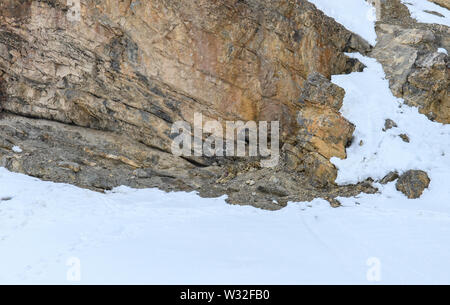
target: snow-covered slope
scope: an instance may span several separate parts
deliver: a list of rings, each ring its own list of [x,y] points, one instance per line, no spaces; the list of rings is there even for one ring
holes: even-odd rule
[[[352,146],[347,150],[348,156],[345,160],[334,158],[333,163],[339,168],[338,183],[355,183],[369,177],[380,179],[389,172],[395,170],[402,172],[412,169],[418,169],[427,171],[432,181],[430,188],[427,192],[443,192],[435,195],[448,195],[447,199],[450,204],[450,192],[442,182],[450,181],[450,126],[430,121],[415,108],[405,105],[402,100],[394,97],[389,88],[389,82],[384,77],[382,66],[373,59],[364,57],[360,55],[353,55],[367,66],[364,72],[347,75],[333,76],[332,81],[346,90],[342,112],[344,116],[356,125],[355,138]],[[392,119],[399,126],[383,132],[384,123],[386,119]],[[406,143],[400,138],[399,134],[405,134],[410,138],[410,143]]]
[[[0,202],[0,283],[164,283],[168,284],[255,283],[273,284],[324,283],[450,283],[450,207],[442,202],[409,201],[388,185],[381,195],[364,195],[344,200],[344,208],[332,209],[327,202],[319,199],[309,203],[292,203],[285,209],[276,212],[264,211],[248,207],[230,206],[222,199],[201,199],[196,194],[176,193],[167,194],[157,190],[134,190],[122,187],[107,194],[101,194],[67,185],[44,182],[0,169],[0,198],[13,197],[9,200]]]
[[[401,0],[403,4],[407,6],[410,11],[412,17],[416,19],[418,22],[427,23],[431,23],[442,24],[450,27],[450,11],[444,8],[429,1],[425,0]]]
[[[341,0],[337,1],[331,0],[308,0],[318,8],[350,30],[364,38],[371,44],[375,45],[377,36],[375,30],[374,24],[376,20],[376,11],[374,7],[364,0]]]

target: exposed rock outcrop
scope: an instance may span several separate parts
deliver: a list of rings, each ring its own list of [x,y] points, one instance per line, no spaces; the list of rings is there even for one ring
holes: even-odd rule
[[[443,25],[417,23],[410,15],[407,7],[398,0],[381,1],[378,7],[380,19],[377,23],[378,42],[371,54],[382,64],[387,77],[390,82],[390,86],[395,96],[403,98],[408,105],[418,107],[420,112],[426,115],[429,119],[444,123],[450,123],[450,97],[448,93],[450,86],[450,65],[448,55],[438,52],[438,48],[444,48],[450,52],[450,28]]]
[[[346,148],[351,141],[354,130],[354,125],[342,117],[339,111],[342,106],[345,93],[343,89],[332,83],[322,75],[316,72],[309,75],[304,85],[299,101],[300,110],[297,113],[297,123],[299,127],[294,140],[293,145],[286,146],[289,158],[298,159],[304,161],[296,164],[294,160],[290,160],[289,165],[294,170],[302,170],[311,178],[311,182],[317,186],[325,186],[329,184],[333,184],[337,176],[337,170],[329,160],[332,157],[346,158]]]
[[[270,209],[274,198],[306,200],[323,192],[343,194],[374,190],[365,184],[350,188],[334,186],[336,170],[329,160],[330,156],[345,158],[345,147],[351,139],[354,127],[338,113],[345,91],[329,82],[331,75],[362,70],[362,64],[343,53],[356,51],[366,54],[372,49],[363,39],[347,30],[305,0],[211,0],[183,1],[81,0],[81,11],[75,12],[61,0],[0,0],[0,106],[2,110],[1,127],[0,164],[12,170],[54,181],[67,182],[94,189],[106,189],[122,184],[138,187],[159,187],[164,189],[199,190],[204,196],[217,196],[227,193],[233,203],[253,204]],[[203,114],[205,120],[280,121],[283,162],[275,169],[260,169],[257,160],[228,158],[176,157],[169,153],[172,141],[171,125],[180,120],[192,123],[195,112]],[[236,191],[236,184],[250,179],[264,181],[268,174],[276,177],[281,188],[287,190],[287,196],[258,191],[258,183],[248,189]],[[22,147],[20,155],[11,149],[12,145]]]

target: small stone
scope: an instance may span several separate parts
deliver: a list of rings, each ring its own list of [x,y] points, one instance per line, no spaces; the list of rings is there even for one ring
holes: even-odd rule
[[[247,179],[246,184],[252,186],[255,184],[255,181],[253,180],[248,180]]]
[[[404,142],[409,143],[410,143],[410,139],[408,135],[404,134],[400,134],[399,136]]]
[[[342,206],[341,202],[339,201],[335,198],[326,198],[326,200],[331,204],[329,205],[333,208],[337,208]]]
[[[398,127],[398,126],[394,121],[390,119],[386,119],[385,121],[385,125],[384,126],[383,131],[386,131],[390,129]]]
[[[310,179],[312,185],[319,187],[325,187],[329,185],[333,185],[337,177],[337,171],[336,167],[325,158],[317,153],[313,152],[306,155],[304,160],[305,166],[305,172]]]
[[[446,16],[436,11],[426,10],[423,11],[429,14],[431,14],[442,18],[446,18],[444,17]]]
[[[426,115],[428,119],[434,122],[435,121],[437,117],[436,114],[431,111],[426,114]]]
[[[396,189],[406,195],[409,199],[413,199],[420,198],[424,190],[428,187],[430,183],[430,179],[425,171],[418,170],[410,170],[400,176],[398,180],[396,185]]]
[[[394,171],[393,171],[389,173],[382,179],[380,181],[381,184],[386,184],[394,181],[399,178],[399,176],[398,172]]]
[[[81,171],[81,168],[79,164],[72,162],[58,162],[58,166],[62,168],[65,168],[71,170],[75,173],[77,173]]]
[[[288,192],[284,189],[278,186],[258,186],[258,191],[269,194],[277,196],[282,197],[288,196]]]
[[[364,144],[363,140],[362,139],[359,143],[359,146],[363,146]]]

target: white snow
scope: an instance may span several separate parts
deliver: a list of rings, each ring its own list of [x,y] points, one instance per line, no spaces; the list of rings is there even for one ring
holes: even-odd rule
[[[438,48],[438,52],[441,53],[448,55],[448,53],[446,49],[442,48]]]
[[[450,27],[450,11],[445,8],[431,2],[427,0],[401,0],[403,4],[407,6],[410,12],[412,17],[416,19],[418,22],[425,23],[431,23],[442,24]],[[440,16],[428,12],[435,12],[443,16]]]
[[[253,208],[227,205],[223,198],[203,199],[192,193],[166,193],[154,189],[138,190],[121,187],[105,195],[67,185],[40,181],[34,178],[12,173],[0,168],[0,283],[14,283],[97,284],[101,283],[192,284],[327,284],[450,283],[450,205],[439,201],[409,201],[389,184],[381,195],[361,195],[356,198],[341,199],[345,206],[334,210],[325,201],[318,199],[310,203],[290,203],[287,208],[276,212],[264,211]]]
[[[332,162],[339,168],[338,183],[355,183],[369,177],[380,179],[390,171],[395,170],[402,172],[412,169],[420,169],[428,172],[432,180],[430,190],[434,189],[441,180],[450,181],[450,126],[430,121],[426,116],[419,114],[417,108],[403,104],[403,100],[395,98],[390,90],[381,65],[373,59],[357,55],[347,54],[361,60],[367,67],[364,72],[333,76],[332,81],[346,90],[343,107],[341,111],[346,118],[357,126],[354,135],[355,139],[352,145],[347,151],[348,157],[344,160],[333,158]],[[393,128],[384,132],[382,131],[386,119],[390,119],[397,123],[398,128]],[[406,143],[398,136],[405,133],[410,139],[410,143]],[[363,145],[358,144],[362,141]]]
[[[309,2],[313,3],[317,8],[321,10],[327,15],[333,18],[338,22],[345,26],[349,30],[359,35],[363,38],[367,40],[370,44],[375,45],[377,36],[376,35],[374,24],[376,20],[376,11],[374,7],[364,0],[309,0]]]
[[[22,151],[22,149],[18,146],[14,146],[13,145],[12,150],[17,153],[21,153]]]

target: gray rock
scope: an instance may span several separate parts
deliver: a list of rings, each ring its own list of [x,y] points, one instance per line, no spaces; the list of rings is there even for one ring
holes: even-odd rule
[[[390,119],[386,119],[385,122],[383,131],[386,131],[390,129],[398,127],[398,125],[394,121]]]
[[[386,184],[390,182],[394,181],[399,178],[399,176],[398,172],[394,171],[393,171],[389,173],[382,179],[380,181],[381,184]]]
[[[327,198],[325,199],[329,202],[331,207],[333,208],[337,208],[342,206],[341,202],[335,198]]]
[[[396,186],[397,190],[401,192],[406,195],[409,199],[413,199],[420,198],[423,192],[429,185],[431,181],[426,172],[419,170],[411,170],[401,175],[397,182]]]
[[[273,185],[261,185],[256,189],[261,192],[277,196],[282,197],[288,196],[288,192],[283,188],[279,186]]]
[[[384,178],[380,180],[380,183],[383,184],[388,184],[390,182],[397,180],[399,176],[397,172],[391,172],[385,176],[384,177]]]
[[[406,134],[400,134],[399,136],[404,142],[409,143],[410,143],[410,139],[408,135]]]

